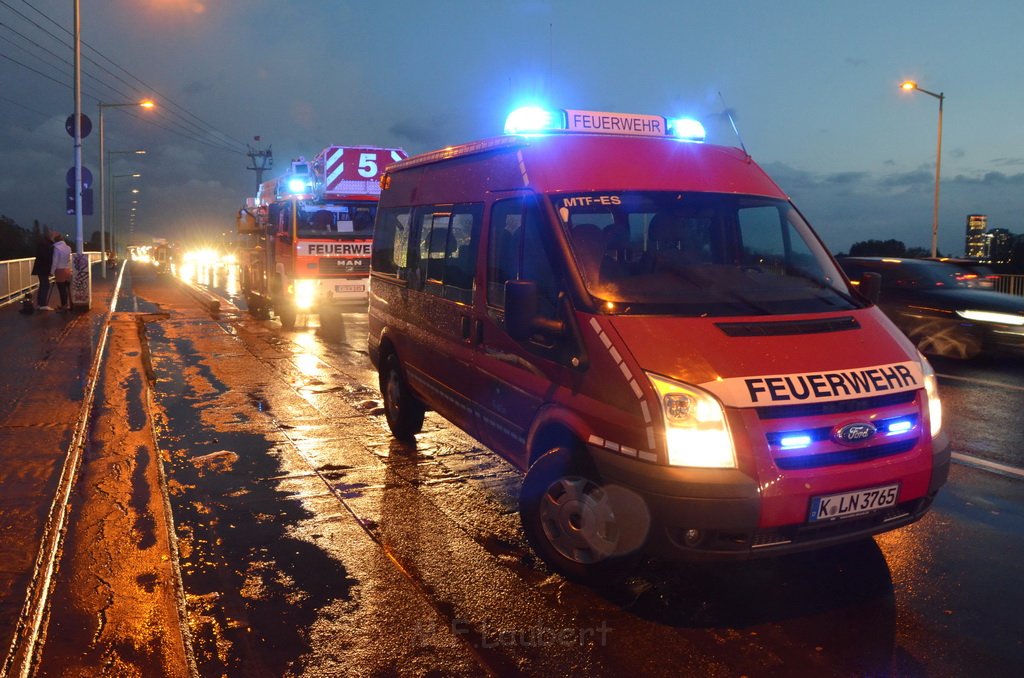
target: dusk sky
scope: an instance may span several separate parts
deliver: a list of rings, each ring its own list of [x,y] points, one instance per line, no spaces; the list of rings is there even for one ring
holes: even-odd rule
[[[156,111],[105,108],[107,150],[147,149],[145,158],[114,154],[113,174],[141,172],[137,231],[179,240],[219,236],[234,228],[234,212],[255,190],[255,173],[247,170],[246,143],[272,146],[277,174],[291,159],[333,144],[399,146],[412,154],[501,133],[506,112],[524,102],[544,102],[554,107],[698,117],[706,123],[709,142],[738,146],[718,92],[733,112],[746,148],[798,205],[833,251],[844,251],[856,240],[898,238],[910,246],[930,246],[938,99],[898,89],[905,78],[945,95],[939,249],[961,254],[966,214],[987,213],[990,225],[1024,233],[1024,59],[1021,47],[1024,3],[1009,0],[968,3],[940,0],[836,2],[813,0],[765,2],[427,0],[352,2],[341,0],[81,0],[83,52],[83,111],[97,123],[97,105],[154,97]],[[63,125],[73,107],[71,50],[42,29],[71,42],[72,0],[0,0],[0,212],[29,228],[34,218],[72,232],[75,218],[64,214],[65,174],[73,162],[72,142]],[[83,143],[85,165],[98,177],[98,135],[95,130]],[[123,223],[129,180],[118,179]],[[98,211],[85,219],[85,237],[99,226]]]

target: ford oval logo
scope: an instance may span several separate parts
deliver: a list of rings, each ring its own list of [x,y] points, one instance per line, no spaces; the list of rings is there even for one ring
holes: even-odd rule
[[[835,431],[833,435],[835,440],[840,443],[847,444],[856,444],[868,440],[875,434],[877,429],[873,424],[865,422],[858,422],[845,425]]]

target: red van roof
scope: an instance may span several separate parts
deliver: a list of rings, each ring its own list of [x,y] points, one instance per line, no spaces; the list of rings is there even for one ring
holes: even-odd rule
[[[517,150],[522,159],[523,186],[544,192],[617,190],[693,191],[747,194],[787,199],[786,195],[750,157],[740,149],[701,143],[684,142],[672,138],[554,133],[534,136],[506,136],[469,143],[415,156],[390,166],[389,173],[452,159],[492,152]]]

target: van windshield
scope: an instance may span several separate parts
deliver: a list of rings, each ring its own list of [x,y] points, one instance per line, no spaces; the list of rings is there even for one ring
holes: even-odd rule
[[[784,200],[729,194],[658,192],[605,192],[549,195],[566,235],[589,293],[601,303],[605,311],[615,313],[665,313],[702,316],[763,315],[824,312],[858,308],[864,305],[852,297],[841,275],[804,220],[790,203]]]

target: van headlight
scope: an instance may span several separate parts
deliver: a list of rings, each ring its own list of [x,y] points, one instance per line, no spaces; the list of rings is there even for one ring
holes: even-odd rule
[[[698,388],[656,375],[647,372],[648,378],[658,394],[666,437],[669,465],[711,468],[736,468],[737,464],[734,446],[722,406],[711,394]]]
[[[317,287],[317,281],[312,279],[300,279],[294,281],[294,298],[296,308],[300,310],[308,310],[313,307],[316,299]]]
[[[919,351],[919,357],[921,364],[924,377],[924,385],[928,404],[930,423],[930,432],[933,439],[941,432],[942,423],[942,408],[938,391],[936,374],[927,359]]]

